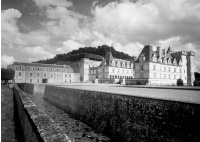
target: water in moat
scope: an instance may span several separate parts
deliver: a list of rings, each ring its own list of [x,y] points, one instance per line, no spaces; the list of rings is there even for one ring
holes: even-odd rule
[[[44,100],[42,96],[38,94],[33,94],[27,93],[29,96],[41,110],[42,110],[59,124],[62,129],[73,141],[78,142],[106,142],[111,141],[111,139],[104,135],[96,132],[90,127],[79,120],[77,120],[70,115],[64,111],[58,108]]]

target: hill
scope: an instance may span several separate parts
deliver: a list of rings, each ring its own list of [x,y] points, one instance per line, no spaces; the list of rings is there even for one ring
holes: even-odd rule
[[[100,46],[96,47],[98,48],[92,47],[79,48],[78,50],[74,50],[66,54],[59,54],[54,57],[55,58],[50,59],[42,60],[35,62],[36,63],[55,64],[59,62],[66,61],[72,61],[77,60],[83,57],[87,57],[92,58],[92,57],[100,59],[103,57],[105,57],[106,53],[109,51],[112,53],[113,57],[120,59],[132,60],[136,57],[129,56],[129,55],[122,52],[117,51],[112,47],[110,47],[106,45],[104,45]],[[78,56],[73,56],[76,55]]]

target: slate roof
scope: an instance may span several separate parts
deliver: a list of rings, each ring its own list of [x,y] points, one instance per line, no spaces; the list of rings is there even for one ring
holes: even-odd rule
[[[14,62],[13,65],[27,66],[36,67],[43,67],[56,68],[71,68],[71,67],[67,65],[63,65],[49,64],[33,63],[28,63],[18,62]]]

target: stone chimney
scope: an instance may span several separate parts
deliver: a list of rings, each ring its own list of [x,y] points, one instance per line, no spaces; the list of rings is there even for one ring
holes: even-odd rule
[[[160,58],[161,56],[161,47],[159,45],[157,48],[157,52],[159,56]]]
[[[165,49],[161,50],[164,51],[162,53],[165,57],[166,53],[166,50]]]

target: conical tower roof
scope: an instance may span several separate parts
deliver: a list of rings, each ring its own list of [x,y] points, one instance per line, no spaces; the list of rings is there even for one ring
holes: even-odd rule
[[[112,63],[113,57],[111,52],[107,52],[105,58],[106,62],[107,63],[105,64],[110,66]]]

